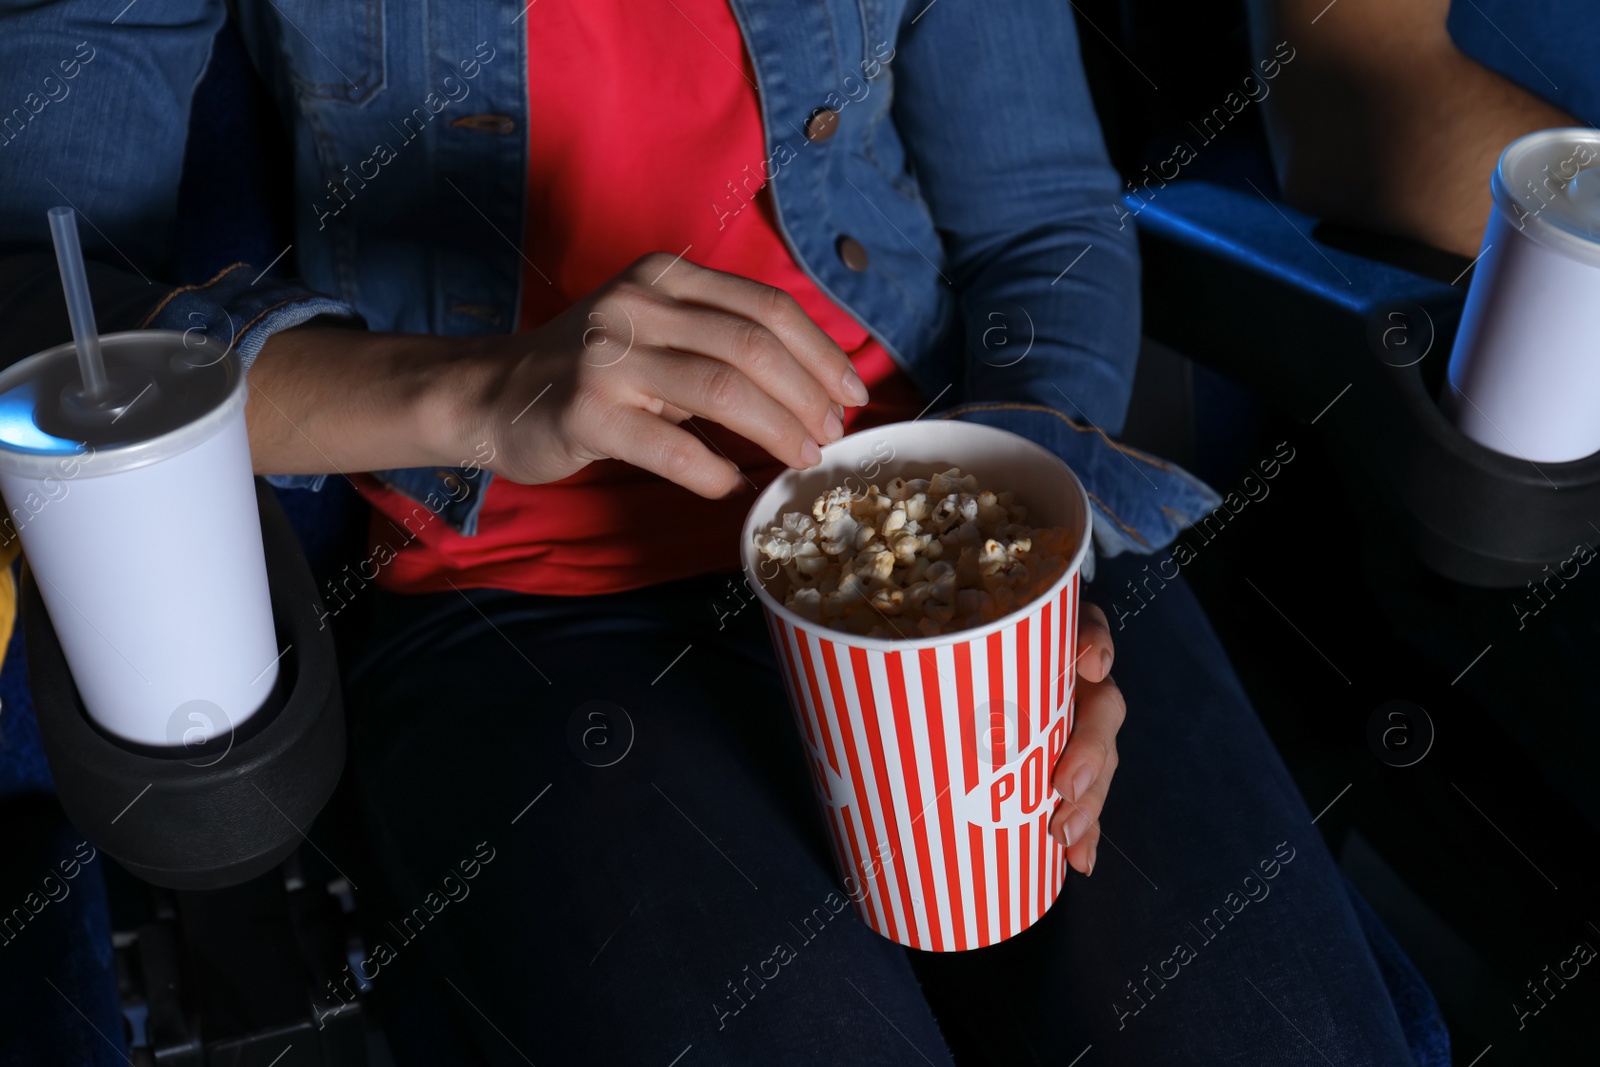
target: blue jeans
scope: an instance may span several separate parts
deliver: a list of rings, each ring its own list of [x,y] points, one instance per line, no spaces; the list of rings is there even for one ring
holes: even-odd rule
[[[352,687],[357,718],[354,752],[370,842],[387,898],[363,893],[370,953],[383,940],[388,950],[360,968],[389,1009],[386,1023],[402,1063],[951,1064],[951,1054],[911,961],[943,994],[945,1024],[1007,1064],[1097,1064],[1410,1064],[1400,1024],[1334,864],[1188,587],[1170,582],[1117,636],[1116,676],[1130,707],[1093,878],[1070,873],[1063,896],[1036,926],[998,947],[941,956],[904,949],[870,931],[845,907],[758,605],[718,618],[736,602],[716,578],[609,596],[566,600],[487,591],[384,600],[377,638]],[[1124,557],[1104,562],[1089,590],[1117,588],[1138,566]]]

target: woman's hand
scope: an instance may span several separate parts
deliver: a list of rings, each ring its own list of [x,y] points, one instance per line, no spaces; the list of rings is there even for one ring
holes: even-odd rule
[[[654,472],[706,497],[724,497],[744,483],[742,474],[684,421],[697,415],[737,432],[794,468],[819,463],[821,445],[841,437],[844,407],[863,405],[868,394],[844,352],[780,289],[659,253],[647,255],[552,321],[529,333],[478,337],[388,334],[308,324],[269,337],[250,370],[249,427],[251,451],[257,474],[312,474],[475,463],[519,483],[558,481],[597,459],[617,458]]]
[[[865,404],[868,394],[845,354],[782,290],[659,253],[648,255],[546,325],[522,336],[499,339],[500,372],[485,383],[479,437],[495,446],[489,468],[513,481],[534,484],[562,479],[596,459],[615,458],[656,473],[707,498],[723,497],[741,486],[744,476],[700,435],[679,425],[694,415],[713,421],[756,443],[793,468],[803,469],[820,463],[820,446],[842,437],[843,407]]]
[[[1116,737],[1125,717],[1126,704],[1110,673],[1114,652],[1107,619],[1100,607],[1084,601],[1080,611],[1077,662],[1078,675],[1074,726],[1065,751],[1059,756],[1051,782],[1064,798],[1051,820],[1051,833],[1066,846],[1069,865],[1087,875],[1092,873],[1101,836],[1099,819],[1118,760]]]

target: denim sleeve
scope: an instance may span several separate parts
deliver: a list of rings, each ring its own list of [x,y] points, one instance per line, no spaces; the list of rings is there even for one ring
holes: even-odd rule
[[[960,404],[942,414],[1003,426],[1055,450],[1084,481],[1096,511],[1095,536],[1101,553],[1155,552],[1220,501],[1215,492],[1180,468],[1116,444],[1131,392],[1140,332],[1139,270],[1135,230],[1122,221],[1117,176],[1110,165],[1081,65],[1072,6],[1056,0],[1016,0],[1005,4],[911,4],[895,58],[895,120],[914,163],[916,181],[941,233],[965,332]]]
[[[324,315],[359,326],[360,318],[350,305],[290,283],[267,279],[246,264],[236,264],[204,283],[176,288],[160,280],[168,265],[193,95],[209,59],[212,43],[226,16],[225,0],[138,0],[133,4],[0,1],[0,190],[0,280],[0,342],[7,362],[70,337],[54,271],[46,211],[63,203],[76,209],[101,332],[141,328],[197,331],[230,341],[247,369],[270,334]],[[272,478],[276,484],[320,485],[322,476]]]

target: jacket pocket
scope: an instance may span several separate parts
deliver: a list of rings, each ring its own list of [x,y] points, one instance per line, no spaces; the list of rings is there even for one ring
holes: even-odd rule
[[[278,38],[295,92],[302,97],[363,104],[385,85],[384,47],[384,0],[273,0],[272,6],[278,17]]]

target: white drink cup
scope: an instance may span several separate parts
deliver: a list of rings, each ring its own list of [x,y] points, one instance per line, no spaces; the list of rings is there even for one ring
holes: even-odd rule
[[[36,354],[0,372],[0,483],[9,519],[0,536],[18,536],[85,707],[103,731],[148,747],[194,746],[237,728],[261,707],[277,680],[279,664],[245,422],[246,383],[238,358],[217,343],[172,331],[147,330],[101,336],[107,374],[133,400],[89,418],[70,401],[80,382],[74,344],[66,344]]]
[[[1458,332],[1440,402],[1464,435],[1489,448],[1533,462],[1568,462],[1600,451],[1600,361],[1594,350],[1600,329],[1600,130],[1576,128],[1540,131],[1518,139],[1504,150],[1491,179],[1493,206]]]

